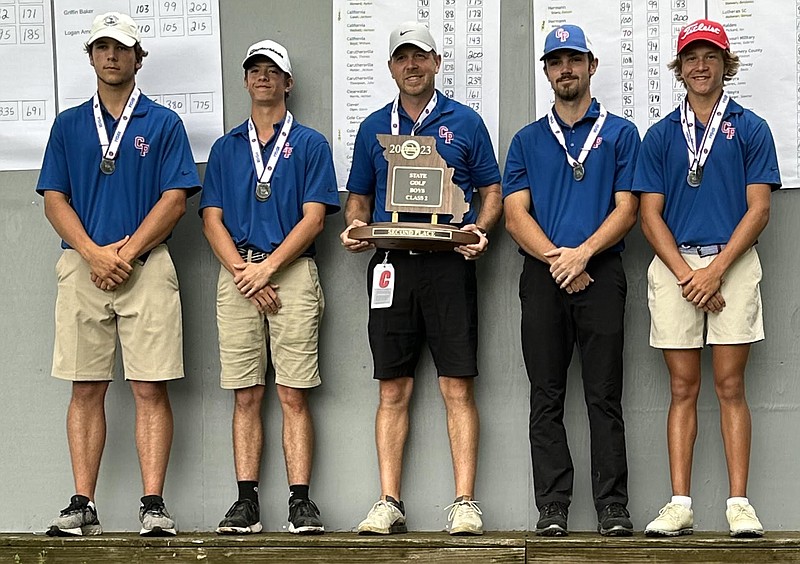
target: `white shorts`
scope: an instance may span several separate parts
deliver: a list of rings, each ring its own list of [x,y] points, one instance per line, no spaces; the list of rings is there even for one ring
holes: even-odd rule
[[[764,333],[760,287],[762,269],[756,249],[752,247],[733,263],[726,273],[720,290],[727,306],[721,312],[707,314],[683,297],[674,275],[656,255],[648,268],[648,303],[651,315],[650,346],[661,349],[681,349],[702,348],[704,344],[728,345],[753,343],[764,339]],[[683,257],[692,269],[698,269],[709,265],[717,255],[701,257],[684,253]]]

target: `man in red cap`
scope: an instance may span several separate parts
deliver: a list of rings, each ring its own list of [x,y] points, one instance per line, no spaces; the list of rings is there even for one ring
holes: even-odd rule
[[[677,56],[668,66],[686,89],[686,96],[678,108],[648,131],[640,150],[633,190],[641,193],[642,230],[656,254],[648,270],[648,298],[651,315],[650,345],[662,350],[670,376],[671,396],[667,432],[673,497],[644,531],[649,536],[673,536],[693,533],[690,487],[693,449],[697,433],[697,405],[701,376],[701,351],[704,344],[712,345],[715,390],[720,404],[722,434],[728,471],[730,491],[726,511],[731,536],[762,536],[763,528],[746,496],[751,442],[751,418],[745,395],[745,371],[751,344],[764,338],[760,289],[761,267],[755,245],[769,218],[771,191],[781,186],[773,137],[765,121],[736,103],[724,91],[724,83],[736,75],[739,65],[722,24],[702,19],[683,27],[678,37]]]

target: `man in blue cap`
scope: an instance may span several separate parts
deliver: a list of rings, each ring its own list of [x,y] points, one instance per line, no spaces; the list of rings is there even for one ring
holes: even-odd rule
[[[605,536],[627,536],[633,533],[628,511],[626,447],[621,403],[623,374],[623,327],[626,292],[626,280],[620,256],[624,246],[622,239],[635,223],[639,200],[630,192],[640,140],[634,124],[610,113],[590,95],[590,81],[599,64],[581,27],[566,24],[548,33],[543,54],[544,71],[554,91],[555,103],[548,115],[520,130],[511,142],[502,186],[507,228],[525,258],[519,286],[522,310],[522,350],[531,386],[530,438],[536,502],[540,515],[535,534],[546,536],[567,535],[567,517],[573,489],[573,466],[563,422],[568,366],[577,343],[581,359],[584,391],[590,425],[593,498],[598,515],[598,531]]]

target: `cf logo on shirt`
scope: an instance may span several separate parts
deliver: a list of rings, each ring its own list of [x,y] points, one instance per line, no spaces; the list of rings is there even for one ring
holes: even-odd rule
[[[445,126],[440,126],[439,131],[439,137],[443,139],[446,144],[450,144],[454,138],[454,133]]]
[[[145,138],[141,136],[136,136],[134,140],[134,144],[135,148],[139,150],[141,157],[145,157],[149,151],[150,147],[146,142]]]
[[[291,155],[293,151],[293,148],[287,143],[284,147],[283,151],[283,155],[285,159],[288,159]]]
[[[390,284],[392,274],[390,270],[385,270],[380,273],[378,282],[378,286],[383,289],[387,288]]]
[[[730,122],[724,121],[721,126],[721,132],[724,133],[729,140],[735,136],[735,129]]]

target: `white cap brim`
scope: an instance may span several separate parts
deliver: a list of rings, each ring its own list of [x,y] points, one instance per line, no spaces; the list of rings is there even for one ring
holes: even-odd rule
[[[430,52],[434,50],[434,47],[428,44],[418,40],[410,39],[395,46],[391,54],[392,55],[401,47],[404,45],[410,44],[415,46],[427,52]]]
[[[127,47],[132,47],[137,43],[136,39],[122,32],[118,29],[113,27],[107,28],[97,32],[89,38],[85,44],[86,46],[90,45],[97,40],[105,37],[115,39]]]

